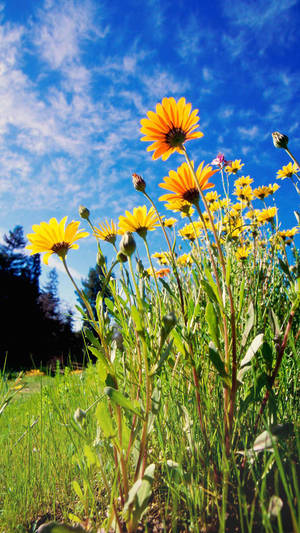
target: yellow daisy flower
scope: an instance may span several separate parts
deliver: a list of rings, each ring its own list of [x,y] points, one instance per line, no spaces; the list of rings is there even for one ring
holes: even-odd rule
[[[181,217],[184,218],[188,216],[192,216],[195,210],[190,203],[184,200],[180,199],[173,199],[164,204],[165,208],[174,212],[179,212],[181,213]]]
[[[118,232],[116,224],[114,223],[112,219],[110,225],[107,219],[106,219],[104,224],[99,224],[100,229],[96,228],[94,228],[94,235],[95,237],[115,245],[116,237]]]
[[[257,198],[261,200],[262,200],[272,194],[271,191],[270,187],[266,186],[261,186],[253,190],[253,195]]]
[[[232,161],[225,167],[225,171],[230,174],[235,174],[245,165],[243,164],[245,163],[241,164],[241,160],[234,160],[236,161]]]
[[[280,188],[279,185],[275,183],[276,184],[269,184],[270,194],[273,194]]]
[[[287,165],[282,167],[277,173],[277,174],[276,178],[279,179],[291,178],[292,176],[298,172],[299,172],[299,169],[295,163],[293,165],[291,162]]]
[[[170,274],[170,269],[168,268],[164,268],[154,271],[155,277],[158,278],[162,278]],[[151,268],[149,268],[148,270],[147,268],[147,273],[151,276],[153,276],[153,272]]]
[[[43,258],[43,261],[46,265],[50,256],[54,253],[58,255],[63,260],[71,248],[76,249],[80,246],[74,242],[89,235],[87,232],[82,231],[78,231],[78,229],[80,222],[74,221],[70,222],[65,228],[67,217],[66,215],[59,223],[56,218],[51,218],[49,223],[43,222],[39,225],[33,225],[32,228],[34,233],[26,235],[31,244],[26,246],[26,249],[32,250],[30,255],[46,252]]]
[[[193,260],[190,254],[184,253],[186,254],[183,254],[177,258],[177,262],[178,266],[188,266],[192,265],[193,261]]]
[[[288,240],[293,239],[294,236],[299,232],[299,228],[295,227],[289,230],[284,230],[277,232],[284,241]]]
[[[178,234],[184,239],[185,239],[189,240],[193,242],[200,234],[202,229],[201,227],[201,223],[197,222],[194,222],[194,224],[189,224],[185,225],[182,229],[178,231]]]
[[[235,180],[234,184],[236,188],[239,188],[247,186],[251,184],[254,180],[248,175],[249,176],[242,176],[236,180]]]
[[[146,205],[133,208],[133,212],[132,214],[128,211],[125,212],[126,216],[119,216],[119,231],[122,235],[127,232],[136,232],[143,238],[145,238],[148,230],[151,231],[155,230],[159,224],[159,220],[157,214],[152,206],[147,213],[147,209]]]
[[[250,202],[253,198],[253,193],[252,189],[250,185],[246,185],[248,186],[241,187],[237,187],[234,192],[233,194],[235,195],[242,200],[244,200]]]
[[[211,191],[213,192],[208,192],[205,196],[206,201],[209,205],[217,201],[220,197],[220,195],[218,195],[217,191]]]
[[[198,204],[199,200],[199,191],[193,175],[187,163],[185,162],[175,171],[171,170],[168,176],[164,177],[164,183],[159,184],[160,187],[174,192],[163,195],[158,199],[161,201],[180,200],[184,200],[192,204]],[[204,162],[202,162],[196,171],[196,173],[200,186],[201,190],[205,190],[214,186],[214,184],[208,182],[209,178],[214,174],[219,171],[219,169],[213,170],[211,166],[207,165],[203,167]]]
[[[168,252],[157,252],[153,254],[152,253],[152,257],[156,259],[159,263],[159,264],[163,265],[171,263],[170,262],[170,256]]]
[[[173,218],[165,218],[163,221],[163,225],[166,227],[171,228],[178,222],[177,219]]]
[[[257,218],[259,222],[263,223],[263,224],[267,222],[271,222],[276,215],[277,211],[277,209],[276,207],[272,207],[260,211]]]
[[[154,142],[147,148],[147,151],[154,151],[152,158],[157,160],[160,156],[164,161],[175,151],[182,153],[182,146],[188,140],[199,138],[203,136],[203,132],[195,131],[199,126],[198,124],[199,118],[197,114],[198,110],[191,111],[191,104],[186,104],[185,98],[181,97],[177,103],[173,97],[163,99],[161,104],[157,104],[155,114],[152,110],[147,113],[147,118],[141,120],[142,127],[140,132],[146,135],[140,139],[144,141]]]
[[[241,261],[245,261],[248,257],[251,251],[251,248],[252,247],[244,245],[238,248],[237,249],[236,254],[235,254],[237,259]]]

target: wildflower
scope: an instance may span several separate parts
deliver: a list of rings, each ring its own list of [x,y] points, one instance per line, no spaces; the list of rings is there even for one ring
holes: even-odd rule
[[[159,263],[159,264],[163,265],[171,263],[170,262],[170,257],[168,252],[157,252],[153,254],[152,253],[152,257],[156,259]]]
[[[241,160],[234,160],[236,161],[232,161],[225,167],[225,171],[230,174],[235,174],[245,165],[243,164],[245,163],[241,164]]]
[[[163,225],[166,227],[171,228],[177,223],[177,219],[173,218],[165,218],[163,221]]]
[[[162,278],[170,274],[170,269],[166,267],[155,271],[154,272],[156,278]],[[152,270],[150,267],[148,270],[147,268],[147,272],[151,277],[153,274]]]
[[[289,138],[285,135],[277,131],[272,133],[273,143],[276,148],[282,148],[286,149],[288,145]]]
[[[134,210],[132,214],[128,211],[125,212],[127,216],[119,216],[119,223],[120,233],[131,232],[136,232],[143,238],[145,238],[148,230],[151,231],[155,230],[159,224],[159,220],[157,214],[152,206],[147,213],[147,209],[146,205],[132,209]]]
[[[177,262],[178,266],[190,266],[193,262],[192,258],[190,254],[184,253],[186,254],[183,254],[177,258]]]
[[[247,205],[247,203],[239,202],[237,203],[236,203],[232,205],[232,209],[236,211],[242,211]]]
[[[269,187],[268,185],[270,192],[271,195],[275,193],[279,188],[279,185],[275,183],[276,184],[269,184]]]
[[[25,376],[28,377],[41,376],[45,375],[45,373],[39,369],[32,369],[30,370],[25,372]]]
[[[253,210],[249,210],[246,214],[245,217],[251,220],[253,220],[257,219],[259,214],[261,211],[257,209],[251,209]]]
[[[76,249],[80,246],[74,242],[89,235],[87,232],[82,231],[78,231],[78,229],[80,222],[72,221],[65,228],[67,217],[64,217],[59,223],[55,218],[51,218],[49,223],[43,222],[39,225],[33,225],[32,228],[34,233],[26,235],[31,244],[25,247],[31,251],[31,255],[38,253],[46,252],[43,258],[43,261],[46,265],[50,256],[54,253],[58,255],[63,261],[70,248]]]
[[[247,176],[242,176],[236,180],[235,180],[234,184],[236,188],[243,187],[250,185],[254,181],[249,175]]]
[[[139,175],[135,173],[132,174],[132,179],[134,187],[137,191],[144,192],[145,192],[146,186],[146,184],[143,178]]]
[[[170,210],[174,212],[179,212],[181,213],[181,217],[184,218],[187,216],[191,217],[193,214],[195,210],[194,209],[190,203],[184,200],[180,199],[173,199],[171,200],[170,200],[165,204],[164,205],[167,210]]]
[[[230,161],[226,161],[224,155],[225,154],[219,153],[215,159],[213,159],[212,163],[211,161],[211,165],[216,166],[218,166],[220,169],[227,165],[228,165],[232,162]]]
[[[129,232],[124,233],[120,243],[120,250],[121,254],[126,255],[124,256],[130,257],[134,252],[136,248],[136,244],[131,232],[127,231]],[[124,262],[123,259],[118,257],[118,260],[121,260],[121,262]]]
[[[245,261],[248,257],[250,253],[252,247],[244,245],[238,248],[237,249],[236,254],[235,254],[237,259],[241,261]]]
[[[115,224],[111,218],[111,223],[110,224],[106,218],[104,225],[99,223],[99,225],[100,229],[96,228],[94,230],[94,235],[95,237],[115,245],[116,237],[118,232],[116,224]]]
[[[253,195],[257,198],[261,200],[265,199],[267,197],[271,194],[271,191],[269,187],[267,186],[261,186],[253,190]]]
[[[277,173],[277,179],[283,179],[290,178],[299,171],[299,170],[296,164],[294,163],[293,165],[290,161],[288,164],[288,165],[282,167]]]
[[[272,221],[275,216],[277,212],[277,208],[276,207],[272,207],[260,211],[257,218],[259,222],[263,223],[270,222]]]
[[[147,149],[147,151],[155,151],[151,158],[157,159],[161,156],[164,161],[175,151],[182,153],[182,148],[185,141],[202,137],[203,133],[199,131],[195,131],[198,127],[199,118],[197,109],[191,112],[191,104],[186,104],[185,98],[181,97],[177,103],[173,97],[163,99],[161,104],[157,104],[155,114],[152,110],[147,113],[147,118],[141,120],[142,127],[140,132],[146,135],[140,140],[154,142]]]
[[[220,195],[218,195],[217,191],[211,191],[213,192],[208,192],[205,196],[206,201],[208,204],[212,204],[212,203],[217,201],[220,197]]]
[[[174,191],[170,194],[165,194],[158,199],[161,201],[168,201],[176,199],[184,200],[192,204],[198,205],[199,199],[199,191],[193,175],[189,167],[185,161],[177,170],[177,172],[172,170],[169,172],[169,176],[164,177],[165,183],[158,184],[160,187],[169,190]],[[219,170],[213,170],[208,164],[203,168],[204,161],[202,162],[196,171],[196,173],[201,190],[205,190],[214,186],[214,184],[208,183],[209,178]]]
[[[252,189],[250,185],[248,185],[244,187],[237,187],[233,194],[235,195],[242,200],[244,200],[250,202],[253,198],[253,193]]]
[[[184,239],[185,239],[189,240],[193,242],[200,234],[202,228],[199,222],[195,222],[194,224],[189,224],[185,225],[182,229],[178,231],[178,234]]]
[[[285,241],[288,240],[292,240],[294,236],[298,233],[299,229],[296,227],[293,228],[289,230],[283,230],[278,232],[279,236]]]

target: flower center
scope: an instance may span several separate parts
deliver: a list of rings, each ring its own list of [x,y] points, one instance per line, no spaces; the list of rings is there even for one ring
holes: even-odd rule
[[[142,239],[146,238],[147,232],[147,228],[145,227],[140,227],[136,229],[136,231],[140,237],[144,238]]]
[[[65,257],[69,248],[69,243],[62,241],[63,242],[56,243],[52,246],[51,250],[55,253],[61,257]]]
[[[180,147],[186,139],[186,133],[179,127],[174,127],[166,134],[165,139],[167,144],[171,147]]]
[[[194,189],[190,189],[184,192],[182,196],[184,200],[185,200],[192,204],[198,204],[199,200],[199,192],[197,188],[192,188]]]

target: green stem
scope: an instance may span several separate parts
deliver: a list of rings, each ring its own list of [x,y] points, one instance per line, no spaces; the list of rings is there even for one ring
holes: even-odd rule
[[[146,237],[143,237],[147,253],[148,258],[152,272],[156,288],[159,305],[159,316],[161,320],[162,314],[162,309],[160,293],[155,272],[151,258],[149,248]]]

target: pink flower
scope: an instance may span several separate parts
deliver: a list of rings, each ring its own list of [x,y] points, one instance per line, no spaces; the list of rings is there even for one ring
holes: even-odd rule
[[[215,159],[211,162],[211,165],[218,166],[219,168],[223,168],[224,166],[229,164],[230,162],[225,159],[224,154],[220,153],[219,153]]]

